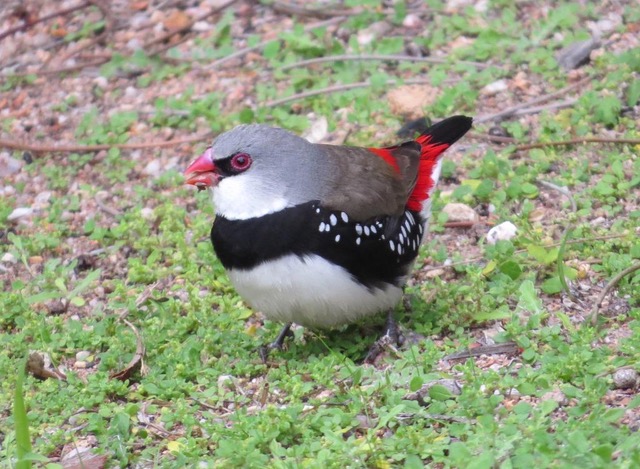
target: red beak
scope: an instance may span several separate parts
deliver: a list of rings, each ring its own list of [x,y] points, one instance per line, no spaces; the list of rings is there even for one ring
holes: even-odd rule
[[[185,183],[198,187],[201,191],[207,187],[215,187],[219,181],[220,177],[216,171],[216,167],[213,161],[211,148],[208,148],[205,152],[192,163],[189,166],[185,171]]]

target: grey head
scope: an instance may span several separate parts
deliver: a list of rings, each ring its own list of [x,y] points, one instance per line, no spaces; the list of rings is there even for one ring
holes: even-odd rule
[[[286,130],[261,124],[252,124],[239,126],[218,136],[211,147],[211,153],[214,164],[222,170],[229,167],[231,171],[223,176],[219,184],[213,188],[213,197],[217,213],[232,219],[242,219],[265,215],[283,208],[322,198],[325,193],[330,176],[330,170],[321,148]],[[238,172],[233,169],[239,166],[230,167],[234,155],[249,155],[249,167]]]

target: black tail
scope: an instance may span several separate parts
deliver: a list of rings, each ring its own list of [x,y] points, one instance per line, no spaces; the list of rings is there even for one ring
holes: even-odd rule
[[[470,117],[460,115],[447,118],[432,126],[422,133],[422,135],[415,140],[422,144],[427,143],[431,145],[445,144],[450,145],[454,143],[462,137],[467,132],[471,129],[473,120]]]

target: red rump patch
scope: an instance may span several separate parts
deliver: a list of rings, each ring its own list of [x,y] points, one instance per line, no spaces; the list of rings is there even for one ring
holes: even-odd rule
[[[401,172],[395,158],[392,152],[393,149],[398,148],[394,146],[395,147],[379,148],[368,148],[368,150],[382,158],[386,162],[393,167],[396,172]]]
[[[415,140],[422,145],[417,181],[406,205],[407,209],[418,212],[422,210],[424,201],[428,199],[430,191],[436,182],[431,177],[438,161],[438,158],[450,145],[446,143],[437,143],[429,144],[433,136],[428,135],[422,135]]]

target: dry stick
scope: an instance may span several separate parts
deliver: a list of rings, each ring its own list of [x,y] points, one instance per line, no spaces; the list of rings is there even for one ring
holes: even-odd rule
[[[466,138],[470,138],[483,140],[487,140],[494,143],[498,143],[513,144],[517,143],[516,139],[511,137],[493,136],[495,135],[477,133],[473,132],[470,132],[464,135]]]
[[[364,88],[372,85],[369,81],[355,83],[343,84],[330,86],[319,90],[312,90],[296,94],[283,98],[271,101],[264,104],[265,107],[274,107],[289,102],[314,96],[350,90],[360,88]],[[428,84],[433,81],[430,79],[410,79],[403,82],[406,84]],[[397,80],[388,80],[387,84],[392,85],[397,84]],[[445,80],[445,83],[451,83],[451,80]]]
[[[470,358],[476,356],[484,355],[501,354],[514,353],[518,351],[518,345],[514,342],[506,342],[504,343],[489,345],[463,350],[446,356],[442,358],[442,361],[446,361]]]
[[[40,76],[45,75],[52,75],[69,72],[77,71],[87,67],[96,66],[102,65],[110,60],[112,56],[96,58],[95,60],[73,65],[69,66],[43,70],[39,70],[34,72],[23,72],[4,76],[0,77],[6,79],[13,78],[26,77],[32,75],[36,75]]]
[[[337,10],[332,8],[328,9],[305,8],[298,5],[286,2],[282,2],[276,1],[269,5],[274,11],[294,15],[312,17],[329,18],[337,16],[350,16],[358,13],[362,10],[357,9],[347,10]]]
[[[623,144],[640,145],[640,139],[616,138],[594,137],[584,137],[569,140],[546,142],[538,142],[520,145],[515,147],[515,151],[521,151],[539,148],[559,146],[574,145],[590,143],[602,143]]]
[[[598,298],[594,307],[589,317],[590,321],[592,325],[596,325],[600,306],[606,295],[619,283],[621,279],[630,274],[636,271],[640,270],[640,262],[639,262],[630,266],[619,273],[607,284],[602,292]]]
[[[115,218],[120,216],[122,214],[118,211],[108,206],[104,203],[104,201],[97,197],[95,197],[95,200],[96,204],[101,210]]]
[[[577,210],[577,204],[574,198],[569,190],[565,187],[559,186],[547,181],[541,180],[537,182],[541,185],[553,190],[555,190],[566,196],[569,200],[571,204],[572,210],[575,213]]]
[[[273,39],[264,41],[254,46],[247,47],[239,50],[229,55],[219,59],[204,67],[202,67],[202,70],[209,70],[214,69],[223,64],[234,59],[239,58],[251,52],[259,50],[263,48],[267,45],[275,41],[279,41],[279,39]],[[311,24],[304,27],[304,31],[308,31],[322,27],[340,23],[347,18],[343,16],[337,17]],[[290,30],[283,32],[292,32]]]
[[[153,142],[134,144],[108,144],[86,145],[63,145],[59,146],[51,145],[41,145],[18,142],[2,139],[0,139],[0,148],[7,148],[16,150],[29,151],[35,153],[62,152],[95,152],[114,148],[131,150],[133,149],[162,148],[174,146],[187,143],[196,143],[211,138],[212,132],[208,132],[197,136],[171,140],[162,142]]]
[[[501,118],[509,117],[515,114],[516,112],[550,100],[556,98],[574,90],[586,83],[590,82],[593,79],[590,77],[586,77],[581,80],[571,85],[550,94],[542,96],[520,104],[512,106],[504,110],[497,113],[476,117],[473,122],[476,124]]]
[[[562,101],[554,102],[546,105],[536,106],[528,108],[515,111],[513,115],[517,116],[529,114],[536,114],[544,111],[551,110],[561,109],[573,106],[578,100],[577,98],[572,98]]]
[[[404,55],[372,54],[362,54],[358,55],[347,54],[343,55],[338,55],[322,57],[306,60],[282,66],[280,69],[284,71],[294,68],[300,68],[315,64],[328,62],[343,61],[400,61],[419,62],[437,64],[445,64],[451,61],[446,58],[424,57],[416,57]],[[482,63],[469,61],[456,61],[455,63],[470,65],[479,68],[486,68],[490,65]]]
[[[471,228],[477,225],[482,225],[491,226],[495,225],[495,221],[485,220],[480,220],[476,221],[456,221],[446,222],[442,225],[446,228]]]
[[[8,36],[21,31],[37,24],[59,16],[62,16],[67,14],[90,6],[93,2],[86,1],[81,4],[57,11],[39,18],[32,22],[26,22],[21,25],[11,28],[5,31],[0,33],[0,40],[1,40]]]

